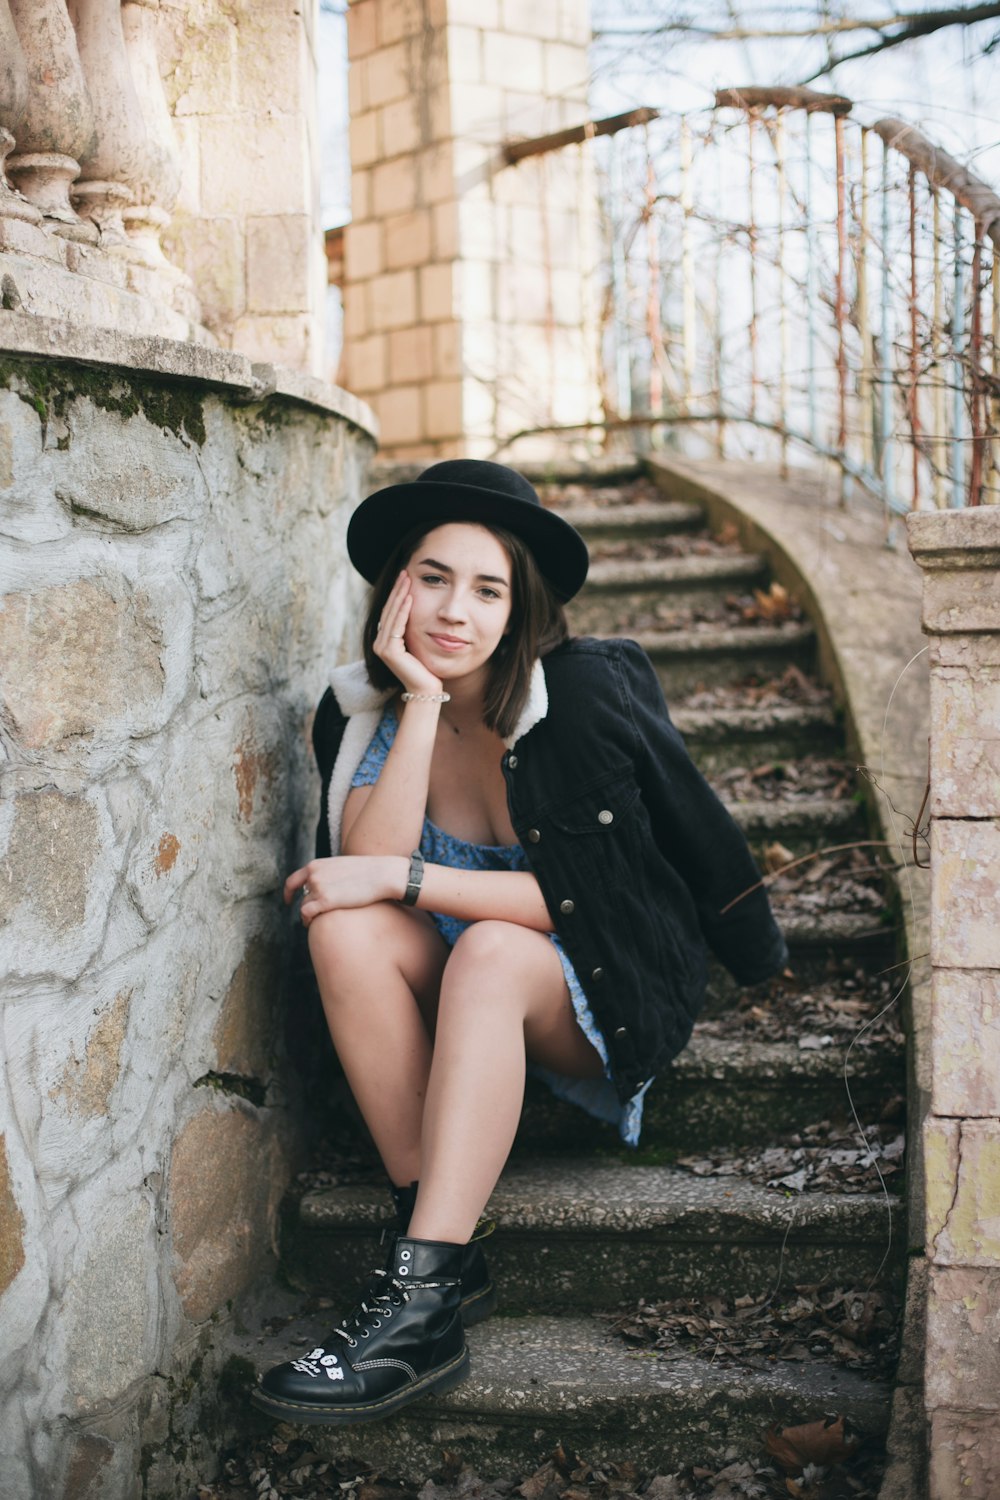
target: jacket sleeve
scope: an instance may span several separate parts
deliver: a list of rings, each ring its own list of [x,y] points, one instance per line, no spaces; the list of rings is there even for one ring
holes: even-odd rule
[[[331,845],[328,816],[328,791],[337,753],[346,721],[331,688],[327,688],[317,708],[312,727],[312,742],[321,780],[320,816],[317,829],[315,854],[317,858],[330,857]]]
[[[762,878],[740,829],[693,762],[670,716],[652,663],[636,642],[624,641],[622,659],[630,710],[637,735],[637,775],[656,843],[690,890],[706,943],[741,984],[753,984],[769,977],[787,964],[787,945],[773,917],[765,888],[751,889]]]

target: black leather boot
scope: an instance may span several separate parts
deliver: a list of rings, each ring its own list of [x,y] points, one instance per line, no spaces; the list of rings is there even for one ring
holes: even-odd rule
[[[488,1269],[481,1242],[495,1231],[495,1223],[491,1220],[481,1217],[463,1253],[461,1280],[461,1308],[464,1325],[470,1327],[488,1318],[495,1310],[497,1302],[496,1288]],[[390,1186],[399,1233],[406,1235],[414,1208],[419,1184],[415,1181],[405,1187]]]
[[[252,1394],[252,1402],[271,1416],[291,1423],[344,1425],[376,1420],[429,1393],[444,1393],[467,1376],[469,1360],[460,1311],[460,1280],[463,1246],[401,1237],[396,1241],[388,1269],[375,1272],[357,1310],[306,1357],[281,1364],[266,1372]]]

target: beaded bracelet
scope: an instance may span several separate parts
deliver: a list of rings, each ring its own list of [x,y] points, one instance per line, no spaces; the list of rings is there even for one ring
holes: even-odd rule
[[[430,694],[410,692],[403,692],[401,695],[401,701],[406,702],[416,701],[423,702],[429,702],[446,703],[451,701],[451,697],[450,693],[444,692],[437,694]]]

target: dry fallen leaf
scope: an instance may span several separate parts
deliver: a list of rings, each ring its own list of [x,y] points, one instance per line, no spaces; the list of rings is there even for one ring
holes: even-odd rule
[[[843,1463],[855,1453],[860,1441],[857,1435],[849,1432],[846,1418],[841,1416],[825,1418],[795,1427],[772,1426],[765,1435],[765,1445],[769,1454],[786,1473],[799,1474],[810,1464],[829,1465]]]
[[[772,622],[786,620],[792,615],[793,602],[787,590],[775,580],[767,592],[754,588],[756,611],[762,619]]]
[[[775,873],[789,864],[796,858],[795,854],[779,842],[775,841],[764,845],[763,856],[764,865],[767,873]]]

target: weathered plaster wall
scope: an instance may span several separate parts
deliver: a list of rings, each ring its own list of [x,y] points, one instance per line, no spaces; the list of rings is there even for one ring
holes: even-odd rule
[[[1000,1488],[1000,918],[1000,507],[989,507],[909,517],[910,550],[924,571],[924,628],[931,638],[931,786],[932,902],[931,1105],[925,1128],[927,1242],[930,1271],[927,1316],[926,1405],[930,1431],[930,1500],[993,1500]]]
[[[0,1493],[14,1497],[127,1497],[171,1493],[177,1465],[169,1434],[196,1385],[182,1383],[211,1323],[271,1260],[275,1210],[298,1149],[292,1081],[282,1058],[280,1001],[291,922],[280,901],[281,881],[309,847],[316,802],[306,735],[308,715],[357,611],[342,534],[371,452],[370,413],[355,399],[230,355],[1,315],[0,392],[0,1205]]]

